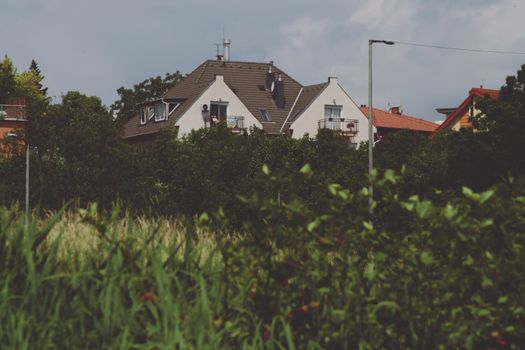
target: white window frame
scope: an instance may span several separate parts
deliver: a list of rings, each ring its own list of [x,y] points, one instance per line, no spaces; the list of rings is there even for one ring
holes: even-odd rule
[[[146,119],[150,120],[153,119],[155,115],[154,111],[154,107],[152,106],[146,106],[145,109],[146,107],[148,118]]]
[[[341,118],[343,106],[341,105],[324,105],[324,117],[325,119],[334,118]],[[334,110],[339,110],[339,116],[337,117],[334,116]],[[329,108],[330,110],[330,116],[328,116],[327,117],[326,112]]]
[[[164,102],[157,102],[156,104],[155,102],[154,108],[155,122],[158,122],[165,121],[167,117],[166,114],[167,114],[166,105]],[[161,109],[162,110],[163,110],[162,116],[157,113],[157,109],[160,104],[162,106]]]
[[[269,113],[268,109],[264,108],[259,108],[259,114],[262,120],[262,122],[272,122],[272,119]],[[266,119],[263,117],[263,113],[264,115],[265,113],[267,118]],[[264,110],[264,113],[263,112]]]
[[[140,110],[140,125],[146,125],[148,120],[147,115],[146,107],[141,107]]]

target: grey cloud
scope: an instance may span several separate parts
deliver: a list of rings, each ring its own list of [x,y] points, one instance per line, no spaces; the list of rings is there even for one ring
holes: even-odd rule
[[[367,101],[367,40],[372,37],[448,45],[525,51],[524,5],[514,0],[488,1],[468,1],[384,0],[348,1],[341,0],[311,1],[298,0],[257,2],[242,0],[207,1],[173,0],[140,1],[136,0],[93,1],[47,0],[3,0],[0,21],[7,30],[0,31],[0,54],[9,54],[20,69],[26,68],[33,57],[39,62],[51,94],[56,95],[74,89],[101,97],[109,105],[117,98],[115,90],[122,85],[129,86],[149,77],[177,70],[189,72],[204,60],[214,56],[214,43],[221,40],[223,26],[233,42],[232,58],[237,60],[266,61],[271,59],[302,83],[313,83],[324,81],[328,75],[337,75],[345,88],[359,104]],[[393,47],[374,46],[375,100],[378,107],[385,107],[387,103],[402,104],[408,113],[427,118],[438,117],[433,108],[455,105],[464,98],[469,88],[480,84],[497,88],[503,84],[506,75],[513,74],[525,60],[523,56],[503,56],[446,52],[398,45]]]

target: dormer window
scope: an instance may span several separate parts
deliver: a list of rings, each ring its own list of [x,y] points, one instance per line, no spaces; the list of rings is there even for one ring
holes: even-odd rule
[[[149,120],[153,119],[154,115],[155,115],[154,111],[154,107],[152,106],[146,106],[148,107],[144,107],[146,111],[147,119]]]
[[[179,107],[180,103],[169,103],[168,108],[168,116],[171,116],[174,111]]]
[[[141,107],[143,108],[140,108],[140,125],[144,125],[146,124],[148,119],[147,115],[147,111],[145,107]]]
[[[267,109],[259,109],[259,114],[262,120],[262,121],[267,122],[271,122],[271,118]]]
[[[166,120],[166,106],[163,102],[159,102],[157,103],[156,103],[154,108],[155,108],[154,112],[155,116],[155,122],[164,121]]]

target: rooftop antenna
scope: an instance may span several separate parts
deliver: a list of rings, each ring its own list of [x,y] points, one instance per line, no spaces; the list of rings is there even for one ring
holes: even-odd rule
[[[220,48],[221,44],[217,43],[215,44],[216,48],[216,55],[217,61],[222,61],[223,59],[223,55],[220,54]]]

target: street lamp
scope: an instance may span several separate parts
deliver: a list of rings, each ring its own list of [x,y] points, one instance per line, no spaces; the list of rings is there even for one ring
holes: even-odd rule
[[[372,120],[373,116],[372,95],[372,45],[375,43],[382,43],[388,45],[394,45],[394,41],[378,40],[369,40],[369,98],[368,109],[369,143],[369,174],[371,178],[373,166],[373,146],[374,142],[373,138],[373,125]],[[373,186],[370,178],[369,193],[369,211],[372,215],[373,191]]]
[[[29,144],[26,139],[26,168],[25,175],[26,179],[25,184],[25,214],[26,212],[25,222],[26,230],[28,230],[29,224],[29,171],[29,167],[30,161],[29,163],[30,155],[30,148]],[[14,132],[10,132],[6,134],[6,139],[10,141],[17,141],[19,138],[18,134]]]

